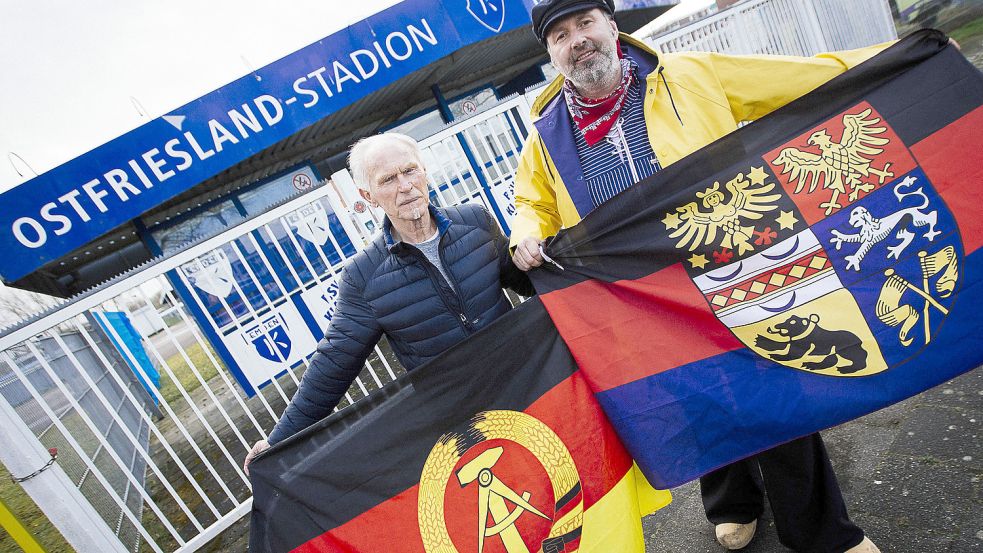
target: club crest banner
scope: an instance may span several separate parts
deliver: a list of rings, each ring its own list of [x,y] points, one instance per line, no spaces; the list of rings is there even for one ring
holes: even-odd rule
[[[565,269],[549,265],[531,275],[553,319],[623,440],[651,482],[669,488],[778,444],[849,420],[903,399],[982,364],[978,316],[983,233],[979,208],[983,203],[983,140],[974,129],[983,124],[983,77],[937,32],[924,31],[913,35],[785,107],[725,137],[619,194],[549,242],[547,253]],[[623,244],[633,244],[632,256],[623,256]]]

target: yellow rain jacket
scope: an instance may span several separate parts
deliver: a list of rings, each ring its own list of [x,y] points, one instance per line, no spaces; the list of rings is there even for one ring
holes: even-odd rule
[[[663,168],[736,129],[739,123],[757,119],[801,96],[874,55],[889,44],[883,44],[855,50],[819,54],[813,57],[773,56],[739,56],[695,52],[659,54],[639,40],[622,32],[620,36],[622,47],[638,65],[640,75],[645,75],[644,112],[649,142]],[[539,95],[532,108],[534,127],[523,148],[515,180],[516,215],[512,224],[511,243],[513,247],[525,237],[546,238],[562,228],[573,226],[595,207],[587,191],[574,140],[573,129],[561,91],[563,77],[559,76]]]

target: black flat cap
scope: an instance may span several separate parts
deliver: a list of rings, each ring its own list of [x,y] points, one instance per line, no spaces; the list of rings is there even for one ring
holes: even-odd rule
[[[615,11],[614,0],[546,0],[533,7],[531,14],[533,31],[537,38],[542,44],[546,45],[546,35],[551,25],[561,18],[572,13],[598,8],[603,10],[612,15]]]

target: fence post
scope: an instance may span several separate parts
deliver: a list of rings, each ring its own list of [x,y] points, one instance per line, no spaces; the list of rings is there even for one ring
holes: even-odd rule
[[[733,10],[733,19],[728,22],[723,18],[720,23],[724,24],[728,34],[734,39],[734,43],[738,46],[738,51],[733,53],[750,55],[755,54],[761,54],[753,47],[748,39],[749,35],[747,28],[753,20],[753,16],[749,15],[749,9],[738,9]]]
[[[506,222],[505,217],[500,208],[494,200],[490,185],[485,177],[484,173],[485,165],[478,158],[469,146],[464,136],[465,128],[454,134],[464,154],[470,165],[472,174],[479,184],[483,192],[488,199],[494,215],[501,225],[506,235],[510,235],[510,229]],[[494,154],[491,163],[495,163]]]
[[[22,487],[75,550],[126,553],[126,549],[114,533],[70,480],[65,472],[55,463],[51,468],[22,483]],[[16,413],[4,397],[0,394],[0,443],[6,444],[0,450],[0,459],[13,476],[31,474],[51,457],[48,452]]]
[[[350,240],[357,250],[362,250],[371,240],[372,233],[368,232],[360,225],[355,225],[352,220],[350,210],[342,204],[342,200],[332,187],[325,197],[341,223]],[[356,188],[354,181],[347,169],[341,169],[340,171],[333,173],[328,182],[324,186],[332,186],[332,182],[339,187],[346,186],[352,189]],[[366,209],[372,209],[366,205]]]
[[[808,31],[811,41],[812,51],[807,54],[811,55],[829,50],[824,30],[813,2],[810,0],[794,0],[793,9],[798,13],[803,26],[803,30]]]
[[[878,15],[877,19],[879,22],[878,26],[880,31],[884,34],[878,33],[882,37],[882,41],[894,40],[898,38],[897,31],[891,9],[887,0],[868,0],[873,4],[870,11],[877,11]]]

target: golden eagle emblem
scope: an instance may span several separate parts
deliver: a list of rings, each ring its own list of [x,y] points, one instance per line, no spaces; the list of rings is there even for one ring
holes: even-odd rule
[[[789,183],[797,182],[795,193],[800,193],[805,185],[809,184],[808,193],[813,193],[821,180],[825,189],[833,190],[830,200],[820,204],[828,215],[843,206],[836,202],[841,194],[846,194],[849,186],[849,202],[855,201],[860,192],[870,192],[875,186],[870,183],[864,183],[861,179],[874,174],[881,185],[895,174],[888,172],[891,164],[887,162],[881,170],[874,167],[872,157],[884,152],[882,147],[890,141],[886,138],[878,136],[886,132],[886,126],[876,126],[882,121],[878,116],[868,118],[872,110],[868,108],[861,113],[844,115],[842,119],[844,128],[840,143],[835,143],[825,129],[818,130],[808,138],[807,144],[819,147],[821,153],[817,154],[790,147],[782,150],[772,163],[783,166],[782,174],[790,174]]]
[[[676,229],[670,234],[671,238],[681,237],[676,245],[677,248],[687,248],[691,251],[702,245],[710,245],[716,243],[718,232],[723,235],[720,244],[722,248],[736,249],[739,256],[755,248],[750,242],[755,227],[743,224],[743,220],[756,220],[762,218],[762,213],[776,209],[776,201],[780,198],[780,194],[769,194],[776,186],[772,183],[763,184],[756,187],[740,173],[734,178],[726,183],[725,187],[730,193],[730,200],[725,202],[725,195],[720,189],[720,183],[716,182],[704,191],[696,194],[706,211],[702,210],[695,201],[677,208],[675,214],[670,214],[666,219],[674,219],[672,226],[666,221],[667,227]]]

